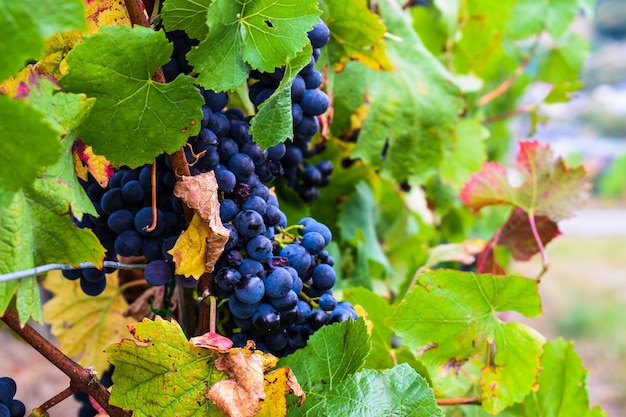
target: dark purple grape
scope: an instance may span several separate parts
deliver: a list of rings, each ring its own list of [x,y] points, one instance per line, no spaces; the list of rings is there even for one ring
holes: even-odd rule
[[[168,281],[174,277],[174,272],[173,274],[172,268],[169,264],[162,260],[155,260],[148,263],[144,271],[144,278],[150,285],[155,286],[161,286],[167,284]]]
[[[240,319],[244,319],[251,318],[258,309],[259,305],[258,303],[253,304],[249,304],[243,303],[234,296],[230,296],[228,300],[228,308],[233,316]]]
[[[117,234],[121,234],[123,232],[134,228],[134,215],[128,210],[122,209],[114,212],[110,215],[107,221],[108,226],[111,230]]]
[[[301,241],[301,245],[310,253],[316,255],[320,253],[324,249],[325,245],[325,241],[323,236],[316,232],[310,232],[304,234]]]
[[[308,318],[308,323],[312,330],[316,330],[320,328],[324,325],[328,323],[329,319],[329,315],[324,311],[319,309],[316,309],[311,311]]]
[[[90,282],[83,278],[80,278],[80,284],[81,290],[87,295],[92,296],[96,296],[102,293],[106,287],[106,279],[103,279],[97,282]]]
[[[122,256],[126,257],[135,256],[140,256],[143,242],[142,241],[142,237],[134,230],[126,230],[119,235],[115,240],[115,252]]]
[[[233,219],[238,212],[239,212],[239,208],[237,204],[234,200],[230,199],[224,199],[220,204],[220,216],[222,223],[226,223]]]
[[[332,267],[326,264],[318,264],[313,270],[312,278],[313,280],[313,286],[320,290],[326,290],[330,289],[334,286],[336,279],[336,275]]]
[[[269,304],[263,303],[259,307],[252,317],[252,321],[256,329],[262,333],[267,334],[275,332],[280,329],[281,321],[280,313],[278,311],[275,307]]]
[[[308,73],[303,75],[303,78],[305,82],[306,88],[307,89],[317,89],[321,84],[323,80],[322,74],[318,71],[314,69]]]
[[[265,213],[267,209],[266,201],[262,198],[257,196],[250,196],[242,205],[242,210],[251,210],[255,211],[261,215]]]
[[[88,282],[93,283],[97,283],[101,281],[106,279],[104,271],[94,268],[85,268],[82,272],[82,279]]]
[[[330,31],[328,27],[321,18],[319,19],[315,26],[307,34],[310,42],[313,48],[321,48],[325,46],[328,42],[330,38]]]
[[[277,298],[281,298],[287,295],[288,292],[292,290],[293,284],[293,279],[290,273],[286,269],[279,267],[274,269],[271,273],[267,275],[264,281],[266,294],[270,297]]]
[[[240,236],[243,236],[247,238],[251,238],[257,235],[265,233],[265,227],[262,216],[258,212],[251,210],[242,210],[237,214],[235,218],[234,223],[238,231]]]
[[[337,304],[336,299],[330,294],[323,294],[320,296],[319,303],[320,309],[324,310],[325,311],[330,311],[334,310]]]
[[[263,281],[258,276],[252,275],[243,275],[239,282],[235,286],[234,292],[237,299],[243,303],[250,304],[258,303],[263,297],[265,293],[265,287]]]
[[[272,241],[266,237],[261,235],[258,235],[251,239],[250,239],[246,245],[246,252],[250,258],[259,261],[263,261],[268,259],[272,256],[273,245]]]
[[[143,202],[145,195],[143,188],[138,180],[131,180],[125,184],[122,188],[122,196],[125,201],[130,204],[133,205],[139,204]]]
[[[327,95],[323,91],[316,89],[307,89],[304,93],[300,106],[305,114],[316,116],[316,115],[320,115],[326,112],[329,106],[329,100]]]

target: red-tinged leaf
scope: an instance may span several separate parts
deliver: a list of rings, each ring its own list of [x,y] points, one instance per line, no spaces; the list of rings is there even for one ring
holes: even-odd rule
[[[477,272],[482,273],[491,274],[495,276],[502,276],[506,275],[506,271],[496,260],[493,246],[489,245],[487,249],[480,254],[477,260]]]
[[[519,261],[527,261],[534,255],[541,252],[532,230],[528,216],[522,209],[515,208],[502,228],[497,244],[506,245],[511,251],[513,258]],[[535,222],[538,234],[544,246],[552,240],[561,234],[557,224],[551,220],[546,216],[535,216]]]
[[[73,154],[77,156],[87,168],[88,172],[95,178],[102,187],[106,187],[109,179],[114,173],[112,165],[105,157],[95,154],[90,146],[87,146],[82,140],[76,140],[72,148]],[[82,166],[76,166],[77,173],[81,174]]]
[[[503,165],[493,162],[485,163],[481,171],[473,175],[462,190],[460,195],[463,202],[471,209],[477,212],[483,207],[496,204],[511,205],[533,214],[546,216],[554,222],[571,217],[574,211],[582,205],[588,197],[590,186],[583,167],[568,168],[561,157],[554,159],[553,153],[548,145],[542,145],[535,141],[521,142],[516,161],[516,166],[522,176],[522,184],[518,187],[513,187],[508,181],[507,170]]]
[[[208,332],[200,336],[190,338],[190,342],[191,344],[197,347],[206,348],[210,350],[220,350],[225,351],[232,348],[233,344],[232,340],[219,334],[211,332]]]

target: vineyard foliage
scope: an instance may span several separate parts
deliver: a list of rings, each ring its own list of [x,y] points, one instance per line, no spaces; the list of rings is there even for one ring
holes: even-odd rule
[[[386,416],[604,416],[603,410],[588,403],[586,373],[570,341],[548,340],[529,326],[508,320],[510,310],[530,318],[541,315],[540,278],[549,264],[544,246],[559,235],[558,222],[574,215],[587,198],[589,186],[583,167],[570,168],[547,147],[532,140],[541,104],[567,101],[580,86],[579,75],[587,49],[586,41],[569,29],[578,15],[592,12],[592,0],[537,1],[533,0],[408,1],[390,0],[166,0],[159,11],[152,2],[144,2],[152,27],[138,25],[122,2],[107,0],[62,0],[55,2],[7,0],[0,8],[0,313],[15,310],[22,325],[29,320],[50,323],[64,353],[101,374],[114,364],[110,404],[133,412],[133,416]],[[291,87],[313,53],[306,35],[321,18],[331,31],[317,63],[331,107],[319,117],[320,131],[313,143],[325,150],[315,158],[333,161],[333,176],[316,201],[306,202],[280,178],[271,185],[290,226],[309,216],[329,226],[334,239],[327,249],[334,259],[336,297],[352,303],[360,318],[324,326],[310,336],[307,346],[279,359],[250,347],[238,348],[214,333],[199,341],[196,323],[211,322],[222,330],[214,309],[177,308],[185,293],[205,304],[215,299],[183,288],[152,287],[143,282],[140,271],[110,273],[103,293],[94,297],[83,294],[77,281],[65,280],[56,272],[12,280],[9,274],[48,264],[104,264],[105,249],[90,228],[78,228],[74,221],[99,213],[79,182],[91,174],[103,187],[118,167],[137,168],[164,154],[175,154],[201,127],[203,98],[197,87],[230,94],[227,107],[243,108],[251,119],[250,134],[263,150],[294,138]],[[216,189],[205,183],[177,185],[177,193],[197,214],[175,247],[176,272],[195,280],[211,271],[224,246]],[[185,56],[194,71],[166,83],[154,73],[169,62],[173,47],[163,31],[184,31],[195,44]],[[257,109],[248,97],[250,73],[269,72],[282,67],[285,73],[274,93]],[[511,276],[506,272],[509,259],[526,260],[541,255],[544,269],[534,277]],[[510,133],[509,121],[522,117],[529,123],[525,133]],[[548,93],[528,105],[527,93],[539,85]],[[54,295],[42,306],[40,284]],[[513,165],[508,162],[509,150],[517,153]]]

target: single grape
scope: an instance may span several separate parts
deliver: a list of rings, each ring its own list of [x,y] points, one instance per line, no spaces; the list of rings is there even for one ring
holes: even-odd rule
[[[243,275],[252,274],[250,275],[255,275],[261,278],[265,278],[265,272],[263,264],[253,259],[247,258],[248,259],[243,259],[238,268],[238,271]]]
[[[242,205],[242,210],[253,210],[262,215],[266,212],[267,208],[267,203],[263,198],[256,196],[250,196]]]
[[[9,409],[5,404],[1,403],[0,404],[0,417],[11,417],[11,414]]]
[[[145,193],[141,184],[138,180],[132,180],[124,184],[122,188],[122,196],[124,200],[128,203],[132,205],[139,204],[143,202],[145,195]]]
[[[17,385],[15,381],[11,378],[6,376],[0,378],[0,403],[5,404],[9,404],[15,395],[17,390]]]
[[[281,318],[280,314],[276,308],[270,304],[262,303],[252,317],[252,321],[256,329],[262,333],[267,334],[275,332],[279,330],[281,322]]]
[[[306,249],[299,244],[293,243],[284,247],[280,252],[280,256],[285,256],[288,260],[288,265],[292,267],[297,271],[299,275],[304,274],[309,268],[311,264],[311,258],[308,253]]]
[[[78,279],[82,277],[82,270],[78,269],[67,269],[69,270],[64,270],[63,269],[62,274],[66,279],[70,280],[74,280]]]
[[[241,278],[241,274],[237,270],[233,268],[226,267],[219,270],[216,276],[216,282],[219,287],[226,291],[233,291],[235,285],[239,282]]]
[[[229,159],[227,167],[235,176],[237,180],[243,180],[248,178],[254,173],[255,167],[253,160],[247,155],[243,153],[238,153]]]
[[[235,218],[234,223],[238,231],[240,236],[251,238],[257,235],[263,234],[265,231],[265,225],[262,217],[258,212],[251,210],[242,210],[237,214]]]
[[[226,137],[221,140],[219,144],[218,151],[221,160],[225,162],[229,160],[233,156],[239,152],[239,145],[233,139]]]
[[[87,295],[92,296],[96,296],[102,293],[106,287],[106,279],[103,279],[97,282],[90,282],[81,277],[80,284],[81,290]]]
[[[152,225],[153,221],[152,217],[152,207],[145,207],[136,212],[134,220],[134,224],[136,231],[142,235],[149,236],[157,236],[162,233],[165,227],[164,215],[161,210],[157,209],[157,221],[156,228],[152,231],[148,231],[145,229]]]
[[[115,250],[119,255],[127,257],[133,256],[137,256],[141,255],[141,250],[143,242],[142,238],[137,231],[133,230],[126,230],[121,233],[115,240]]]
[[[332,234],[330,230],[327,226],[322,223],[316,221],[314,222],[310,222],[306,224],[304,229],[303,234],[306,234],[312,232],[316,232],[320,234],[324,237],[325,243],[327,246],[331,242],[332,238]]]
[[[293,290],[289,290],[286,295],[280,298],[270,298],[271,304],[279,310],[282,311],[287,311],[293,309],[297,304],[298,300],[298,296]]]
[[[312,278],[313,280],[313,286],[320,290],[326,290],[331,289],[334,285],[336,280],[336,276],[335,272],[332,267],[326,264],[318,264],[313,270]]]
[[[105,271],[94,268],[86,268],[82,270],[82,279],[92,283],[98,283],[101,281],[106,279],[105,276]]]
[[[123,198],[122,192],[122,188],[111,188],[104,193],[100,202],[103,212],[109,215],[118,210],[123,209],[126,203]]]
[[[337,302],[335,298],[330,294],[323,294],[320,296],[319,303],[320,309],[324,310],[325,311],[330,311],[334,310],[337,304]]]
[[[26,412],[26,408],[25,404],[21,401],[19,400],[13,399],[10,404],[8,408],[9,408],[10,414],[11,417],[24,417]]]
[[[134,216],[131,211],[124,209],[113,212],[110,216],[107,221],[108,226],[111,230],[117,234],[120,234],[126,230],[134,228]]]
[[[352,318],[353,317],[350,311],[344,308],[338,307],[331,312],[330,318],[330,322],[334,323],[337,322],[341,322],[346,321]]]
[[[325,311],[318,309],[313,309],[309,315],[308,319],[308,323],[312,330],[316,330],[320,328],[324,325],[328,323],[329,315]]]
[[[237,299],[243,303],[250,304],[259,303],[265,294],[265,286],[263,280],[257,276],[246,274],[248,275],[243,275],[239,282],[235,286],[235,290],[234,292]]]
[[[249,257],[253,259],[258,261],[262,261],[266,260],[270,258],[272,254],[273,246],[272,241],[265,236],[261,235],[258,235],[253,238],[249,240],[246,246],[246,250]]]
[[[215,169],[215,174],[218,185],[220,191],[224,192],[228,192],[232,191],[235,187],[237,182],[235,175],[231,171],[227,169]]]
[[[277,352],[283,350],[288,344],[289,338],[286,329],[282,329],[284,330],[278,332],[266,335],[264,339],[265,343],[270,350]]]
[[[320,115],[326,112],[329,106],[329,100],[327,95],[323,91],[316,89],[308,89],[304,92],[302,100],[300,104],[304,113],[315,116]]]
[[[317,89],[321,84],[323,80],[323,78],[322,74],[318,71],[314,69],[308,73],[303,75],[303,78],[305,82],[306,88],[307,89],[311,90],[312,89]]]
[[[328,42],[330,38],[330,31],[328,27],[321,18],[319,19],[315,26],[307,34],[310,42],[313,48],[321,48],[325,46]]]
[[[155,260],[148,263],[144,271],[144,278],[150,285],[155,286],[161,286],[166,284],[170,279],[174,277],[174,274],[170,265],[162,260]]]
[[[224,199],[220,204],[220,216],[222,223],[226,223],[233,219],[238,212],[239,212],[239,208],[237,204],[234,200],[230,199]]]
[[[293,279],[290,273],[285,268],[277,267],[268,275],[266,277],[264,281],[266,294],[270,297],[277,298],[281,298],[287,295],[287,293],[293,288]]]
[[[310,253],[316,255],[320,253],[324,249],[325,245],[325,240],[323,236],[319,233],[315,232],[310,232],[304,234],[301,240],[301,245]]]

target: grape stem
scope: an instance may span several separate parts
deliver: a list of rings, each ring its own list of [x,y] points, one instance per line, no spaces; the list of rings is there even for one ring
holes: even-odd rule
[[[155,230],[157,226],[157,220],[158,216],[157,207],[157,164],[156,160],[152,162],[151,175],[151,183],[152,187],[151,198],[152,222],[151,225],[143,228],[144,231],[149,233]]]
[[[25,270],[8,273],[0,275],[0,282],[3,282],[23,278],[48,272],[55,270],[71,270],[78,269],[95,268],[99,269],[103,267],[110,267],[118,269],[130,270],[135,269],[143,269],[147,266],[144,264],[127,264],[114,261],[104,261],[102,267],[89,262],[85,262],[81,263],[77,266],[73,266],[69,264],[58,264],[56,263],[39,266]]]
[[[55,366],[70,378],[70,388],[76,392],[80,391],[86,393],[94,399],[107,413],[111,417],[130,417],[132,413],[108,404],[110,395],[107,389],[102,385],[98,379],[95,371],[84,368],[67,356],[35,330],[27,324],[21,327],[19,318],[15,312],[8,307],[1,318],[9,328],[10,328]]]
[[[475,397],[470,397],[468,398],[441,398],[436,400],[437,405],[441,406],[462,405],[480,405],[481,401]]]
[[[71,385],[65,389],[51,398],[35,409],[33,410],[32,414],[37,416],[42,415],[47,412],[47,410],[51,408],[55,405],[61,402],[72,395],[78,391]]]

